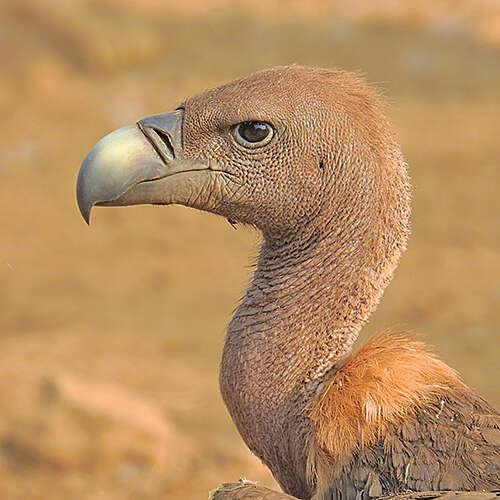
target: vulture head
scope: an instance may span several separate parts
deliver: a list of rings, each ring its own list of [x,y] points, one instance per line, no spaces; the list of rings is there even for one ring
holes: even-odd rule
[[[406,190],[404,164],[381,111],[378,97],[356,76],[347,72],[295,66],[265,70],[187,99],[175,111],[149,117],[111,133],[98,142],[86,157],[78,176],[77,195],[80,211],[88,223],[92,205],[111,206],[142,204],[179,204],[218,214],[234,222],[253,225],[261,230],[268,241],[293,239],[299,233],[310,236],[334,219],[340,224],[354,224],[356,219],[373,219],[378,212],[382,196],[386,209],[396,209],[397,197]]]

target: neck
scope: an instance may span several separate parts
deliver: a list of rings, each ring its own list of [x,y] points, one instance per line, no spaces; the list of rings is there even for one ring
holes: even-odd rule
[[[298,482],[305,477],[306,437],[309,427],[307,407],[322,381],[342,363],[349,354],[361,328],[377,305],[384,290],[390,280],[406,242],[408,230],[409,200],[404,172],[391,184],[400,188],[397,195],[377,189],[364,193],[354,210],[343,210],[341,206],[329,206],[319,218],[324,224],[287,238],[265,238],[251,285],[228,327],[222,358],[220,380],[222,395],[232,417],[247,445],[265,463],[288,492],[304,492],[305,485]],[[297,477],[297,484],[289,484],[292,477]]]
[[[326,228],[304,238],[296,238],[287,243],[276,244],[267,240],[263,245],[253,280],[229,326],[223,352],[220,381],[222,393],[231,415],[248,446],[269,466],[275,475],[287,467],[276,467],[276,461],[294,450],[304,450],[305,443],[282,443],[288,427],[297,431],[306,416],[303,411],[325,376],[347,357],[362,326],[378,302],[397,262],[401,247],[381,263],[375,260],[384,253],[373,247],[383,244],[366,238],[354,238],[350,231],[341,232]],[[302,458],[290,458],[295,468]],[[300,440],[300,432],[290,432]],[[346,227],[344,223],[335,227]]]

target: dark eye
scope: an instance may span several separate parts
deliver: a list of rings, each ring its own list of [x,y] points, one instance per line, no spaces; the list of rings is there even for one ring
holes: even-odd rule
[[[241,145],[248,148],[254,148],[261,147],[268,143],[272,138],[274,134],[274,131],[271,125],[265,122],[257,121],[249,121],[237,124],[233,131],[233,135],[236,141]]]

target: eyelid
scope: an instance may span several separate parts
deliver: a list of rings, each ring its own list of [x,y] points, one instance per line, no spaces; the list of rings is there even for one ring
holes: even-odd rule
[[[230,133],[235,143],[242,147],[247,151],[256,150],[265,146],[270,143],[276,134],[276,129],[270,122],[262,120],[246,120],[233,125],[230,129]],[[254,122],[265,124],[270,132],[262,141],[255,142],[253,143],[246,140],[239,134],[238,129],[242,125]]]

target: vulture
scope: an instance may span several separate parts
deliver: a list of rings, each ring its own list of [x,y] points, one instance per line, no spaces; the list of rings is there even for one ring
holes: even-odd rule
[[[474,392],[422,342],[408,334],[383,332],[353,353],[353,344],[391,279],[409,235],[410,189],[406,163],[385,116],[381,97],[358,77],[350,72],[293,65],[264,70],[186,99],[176,110],[146,118],[108,134],[93,147],[82,164],[77,181],[77,202],[87,224],[93,205],[178,204],[217,214],[233,223],[249,224],[262,232],[263,241],[253,278],[227,329],[220,368],[220,387],[224,402],[246,445],[270,470],[284,492],[275,492],[246,481],[225,484],[211,494],[213,499],[264,499],[363,500],[395,494],[405,498],[495,498],[500,488],[500,413]]]

